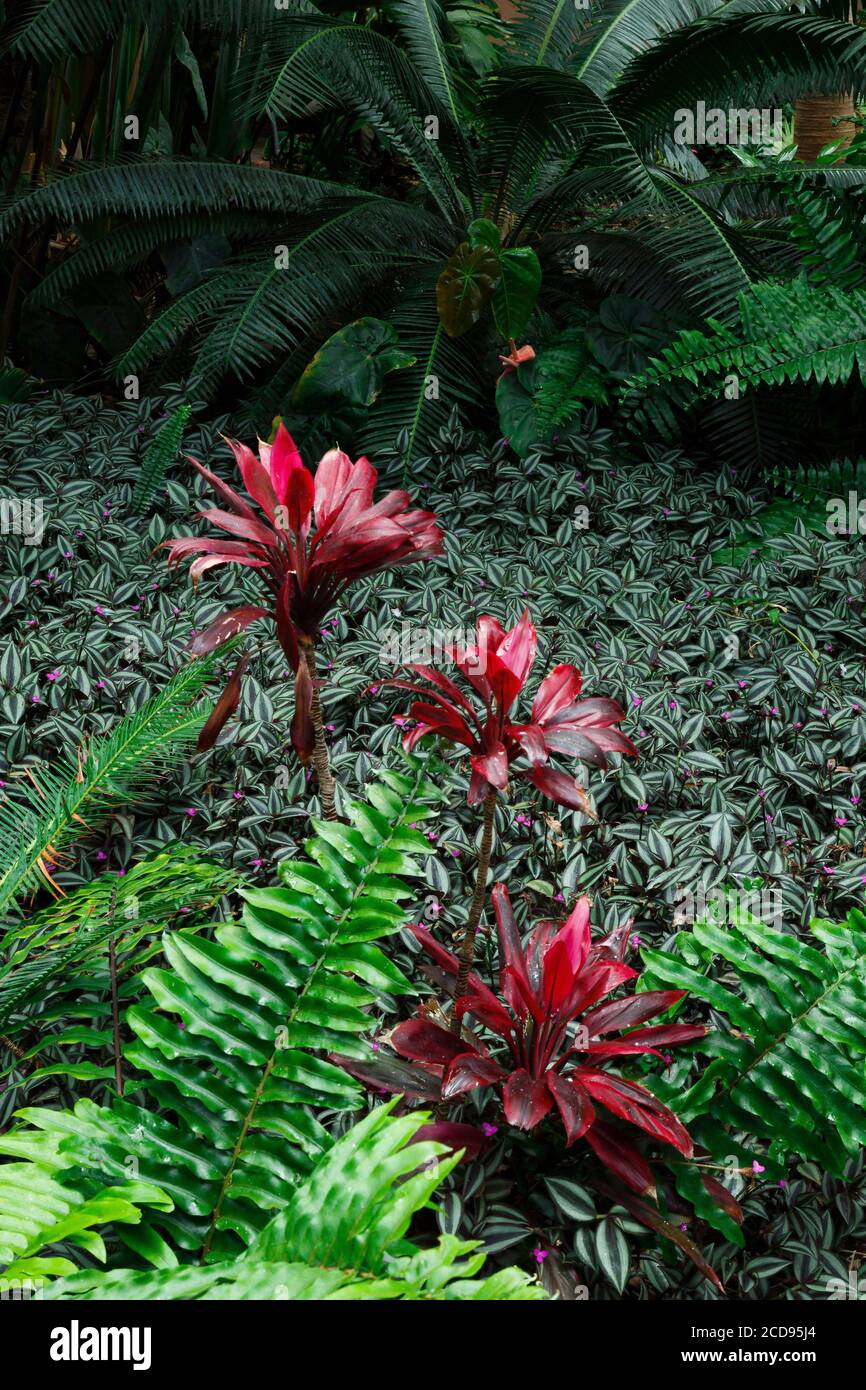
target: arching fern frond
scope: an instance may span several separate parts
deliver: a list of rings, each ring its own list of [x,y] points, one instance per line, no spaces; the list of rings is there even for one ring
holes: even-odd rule
[[[748,294],[740,295],[740,324],[731,327],[709,318],[707,330],[684,330],[652,363],[642,377],[631,380],[629,387],[643,389],[683,381],[690,382],[703,395],[721,395],[726,375],[735,373],[741,385],[780,385],[786,382],[840,383],[866,371],[866,291],[857,288],[846,293],[830,284],[814,289],[802,278],[788,284],[754,284]]]
[[[844,923],[813,922],[812,931],[825,950],[779,930],[746,911],[736,911],[733,925],[705,919],[675,938],[671,952],[645,949],[643,987],[688,989],[692,999],[703,999],[729,1027],[716,1029],[694,1047],[711,1061],[691,1088],[670,1087],[667,1097],[696,1140],[719,1162],[736,1153],[748,1166],[769,1144],[769,1161],[782,1166],[790,1154],[810,1159],[836,1175],[866,1141],[866,917],[855,908]],[[737,1140],[736,1133],[759,1139],[758,1150]]]
[[[143,458],[136,478],[131,505],[134,513],[139,516],[153,499],[162,486],[167,469],[176,458],[180,448],[183,435],[191,413],[191,406],[183,404],[174,410],[158,431]]]
[[[101,1274],[90,1270],[52,1284],[46,1294],[52,1299],[274,1299],[296,1301],[323,1300],[537,1300],[547,1297],[537,1282],[513,1266],[485,1278],[477,1278],[486,1260],[477,1243],[442,1235],[434,1246],[421,1250],[404,1240],[414,1215],[428,1205],[433,1193],[458,1160],[445,1156],[444,1145],[417,1137],[427,1117],[422,1114],[393,1118],[393,1102],[380,1106],[340,1139],[298,1188],[285,1209],[268,1224],[246,1254],[233,1261],[203,1268],[167,1270],[153,1274],[119,1270]]]

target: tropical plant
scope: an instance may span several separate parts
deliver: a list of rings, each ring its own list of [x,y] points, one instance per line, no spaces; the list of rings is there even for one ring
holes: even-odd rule
[[[40,1155],[55,1152],[72,1168],[101,1183],[127,1175],[126,1160],[134,1155],[139,1177],[170,1195],[173,1211],[148,1212],[141,1229],[117,1231],[118,1238],[159,1266],[196,1256],[226,1258],[252,1242],[272,1213],[286,1206],[294,1186],[333,1142],[317,1111],[351,1112],[362,1105],[361,1088],[320,1053],[337,1050],[359,1058],[369,1054],[370,1009],[381,990],[392,996],[412,992],[412,985],[375,942],[402,927],[406,915],[399,903],[411,894],[403,879],[418,873],[418,857],[432,852],[428,839],[410,825],[427,819],[442,795],[429,779],[428,765],[415,758],[406,773],[385,772],[366,802],[349,807],[349,826],[316,821],[307,861],[283,861],[280,889],[246,889],[243,921],[217,927],[214,940],[185,929],[167,932],[161,942],[166,965],[147,967],[137,977],[150,999],[126,1007],[122,1022],[135,1036],[123,1048],[124,1068],[134,1068],[123,1099],[116,1095],[103,1107],[81,1098],[71,1111],[29,1106],[19,1115],[25,1126],[0,1139],[0,1152],[33,1161],[33,1181],[41,1182]],[[18,1179],[21,1194],[29,1189],[23,1172]]]
[[[514,702],[525,686],[535,660],[537,633],[526,608],[517,624],[506,632],[496,619],[484,615],[478,619],[475,645],[462,649],[449,645],[446,652],[485,705],[481,718],[451,678],[428,666],[410,662],[409,667],[426,680],[426,685],[394,678],[383,684],[404,688],[421,697],[409,709],[413,725],[402,741],[407,752],[430,733],[470,750],[471,774],[466,798],[471,806],[483,801],[484,819],[474,893],[461,946],[456,998],[463,994],[474,957],[476,932],[485,900],[497,796],[507,788],[512,770],[558,804],[591,816],[587,795],[573,778],[547,765],[551,753],[565,753],[604,769],[609,751],[637,756],[633,743],[613,726],[626,716],[616,701],[598,697],[580,702],[582,675],[573,665],[559,664],[543,680],[535,697],[529,724],[515,724],[510,717]],[[530,763],[527,769],[512,767],[522,757]],[[459,1021],[455,1010],[453,1028],[459,1031]]]
[[[191,407],[185,403],[175,410],[159,431],[142,460],[140,472],[136,482],[132,500],[132,510],[140,515],[155,498],[162,486],[167,468],[177,456],[185,428],[191,413]]]
[[[53,876],[62,859],[68,841],[93,828],[93,822],[119,805],[119,798],[130,799],[136,785],[151,777],[194,740],[208,711],[199,698],[214,672],[215,660],[213,654],[180,669],[161,692],[121,722],[103,742],[91,740],[78,750],[75,759],[49,767],[40,766],[37,773],[25,766],[30,785],[20,784],[13,796],[6,791],[0,801],[0,909],[8,913],[22,893],[45,887],[59,895],[60,891]]]
[[[824,949],[783,931],[741,906],[725,924],[712,913],[675,937],[668,951],[644,948],[644,983],[682,988],[711,1007],[721,1026],[695,1045],[710,1063],[689,1086],[676,1074],[654,1084],[718,1165],[738,1161],[748,1170],[759,1160],[773,1176],[783,1178],[792,1159],[806,1157],[837,1176],[865,1143],[863,1059],[866,1054],[866,916],[854,908],[842,924],[816,919],[811,930]],[[712,968],[716,960],[724,961],[724,973]]]
[[[393,6],[396,32],[298,3],[276,16],[251,15],[256,41],[226,49],[219,75],[234,84],[234,100],[220,103],[237,115],[246,157],[259,130],[271,128],[264,159],[230,163],[219,139],[182,140],[168,153],[152,113],[148,153],[94,162],[68,158],[42,182],[32,175],[0,217],[2,235],[57,226],[94,229],[108,212],[112,222],[57,259],[31,295],[32,310],[61,303],[98,275],[150,264],[178,240],[188,249],[216,233],[235,248],[231,256],[203,252],[203,266],[117,360],[119,375],[138,374],[192,334],[196,343],[192,379],[197,394],[213,399],[229,380],[258,383],[244,401],[245,421],[262,429],[277,411],[284,413],[312,357],[334,331],[372,313],[396,332],[401,359],[415,364],[389,374],[372,409],[356,418],[359,445],[381,452],[401,429],[403,454],[416,457],[455,404],[473,406],[488,397],[495,340],[522,335],[541,285],[538,312],[556,319],[566,290],[633,295],[689,324],[709,316],[733,322],[739,293],[774,271],[780,253],[774,227],[748,213],[740,222],[724,205],[724,189],[759,182],[764,170],[738,169],[707,179],[708,163],[674,140],[675,114],[699,100],[727,102],[731,90],[757,109],[820,84],[850,89],[858,81],[864,35],[833,15],[752,12],[704,5],[605,7],[595,13],[550,0],[532,0],[513,24],[502,26],[491,66],[467,102],[461,46],[448,40],[464,31],[441,5]],[[365,149],[347,158],[345,135],[359,121],[369,135]],[[575,249],[589,249],[588,276],[577,278]],[[309,129],[313,110],[337,155]],[[800,166],[806,181],[826,178],[822,166]],[[37,40],[15,32],[18,53]]]
[[[49,1077],[116,1083],[120,1058],[117,1009],[140,992],[136,975],[158,947],[158,933],[170,925],[200,930],[210,919],[216,902],[238,884],[237,874],[202,859],[189,847],[177,843],[165,851],[153,853],[121,875],[109,872],[10,927],[0,942],[4,962],[0,967],[0,1044],[10,1055],[4,1067],[3,1113],[7,1115]],[[111,1054],[111,1065],[101,1066],[104,1055]]]
[[[684,990],[648,992],[605,1003],[599,1002],[639,974],[623,960],[629,943],[629,925],[592,944],[589,927],[589,900],[581,897],[565,923],[541,922],[523,946],[505,885],[499,884],[492,890],[500,950],[500,998],[474,976],[470,976],[467,993],[455,998],[455,1012],[462,1022],[471,1017],[506,1044],[503,1061],[471,1031],[456,1036],[423,1015],[398,1025],[389,1035],[390,1046],[406,1059],[422,1064],[420,1076],[414,1078],[413,1092],[434,1080],[440,1081],[442,1098],[449,1101],[479,1087],[500,1086],[506,1122],[526,1130],[534,1129],[555,1106],[564,1127],[568,1147],[583,1137],[603,1163],[633,1190],[642,1195],[657,1193],[654,1177],[641,1152],[608,1120],[597,1117],[595,1105],[691,1158],[692,1140],[676,1116],[644,1087],[605,1071],[604,1059],[638,1055],[705,1036],[704,1025],[670,1024],[641,1027],[647,1020],[670,1009],[686,995]],[[456,980],[459,961],[427,932],[416,929],[416,936],[440,969]],[[612,1041],[608,1035],[622,1029],[629,1030]]]
[[[325,618],[354,582],[383,569],[428,559],[442,551],[442,535],[431,512],[411,508],[408,493],[393,490],[375,505],[373,499],[378,474],[365,458],[353,464],[341,450],[330,450],[320,461],[314,477],[305,467],[291,437],[281,423],[272,445],[260,443],[258,459],[244,444],[229,441],[248,492],[268,518],[265,526],[242,497],[194,459],[192,463],[229,509],[212,509],[200,515],[237,539],[173,538],[167,541],[169,566],[195,554],[190,571],[194,584],[206,570],[230,563],[258,570],[271,590],[271,609],[248,605],[225,612],[190,644],[194,655],[206,654],[260,617],[269,616],[275,621],[280,644],[296,676],[292,743],[303,763],[314,757],[325,818],[336,819],[334,780],[330,771],[317,683],[316,641]]]
[[[441,1235],[435,1245],[421,1247],[406,1238],[412,1218],[429,1206],[432,1195],[459,1159],[447,1156],[444,1146],[423,1137],[425,1115],[392,1116],[393,1102],[375,1109],[333,1145],[295,1190],[283,1210],[266,1225],[241,1257],[211,1265],[141,1272],[130,1269],[87,1270],[56,1281],[45,1292],[50,1299],[274,1299],[295,1301],[322,1300],[532,1300],[546,1297],[538,1282],[513,1266],[479,1278],[485,1259],[478,1243]]]

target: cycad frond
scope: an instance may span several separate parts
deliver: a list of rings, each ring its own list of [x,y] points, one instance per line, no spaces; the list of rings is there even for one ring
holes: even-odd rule
[[[427,85],[457,125],[461,117],[459,100],[446,46],[445,33],[446,20],[442,0],[396,0],[391,9],[403,42]]]
[[[578,7],[573,0],[517,0],[517,16],[512,22],[512,46],[516,62],[561,70],[569,69],[575,60],[581,37],[586,27],[588,11]]]
[[[332,20],[320,15],[281,16],[268,34],[263,62],[239,74],[239,103],[247,118],[264,114],[276,120],[299,116],[314,108],[349,110],[368,123],[390,148],[404,158],[424,184],[435,203],[450,216],[460,215],[461,202],[449,157],[465,164],[465,142],[458,123],[427,85],[421,72],[397,44],[370,27]],[[426,115],[436,116],[440,124],[434,139],[425,132]]]
[[[769,108],[809,90],[860,90],[866,44],[866,31],[848,23],[812,15],[795,15],[788,13],[705,18],[659,39],[651,49],[632,59],[607,99],[640,148],[649,148],[674,127],[677,110],[694,109],[700,100],[709,108]]]
[[[4,795],[0,807],[0,914],[10,911],[17,895],[46,885],[55,891],[52,873],[68,841],[91,829],[94,822],[131,794],[135,784],[156,775],[166,762],[194,741],[208,712],[207,702],[199,701],[207,681],[211,679],[216,661],[215,655],[184,667],[140,709],[126,717],[104,740],[92,741],[78,753],[77,761],[67,760],[49,769],[40,766],[33,785],[22,784],[14,795]]]
[[[186,928],[238,884],[234,872],[199,859],[190,847],[179,844],[153,854],[131,867],[122,877],[108,872],[10,928],[0,942],[7,958],[0,970],[0,1027],[6,1036],[14,1038],[29,1023],[25,1010],[36,1001],[41,1011],[50,1004],[54,1021],[63,1012],[57,1008],[57,998],[69,988],[65,978],[70,969],[99,958],[98,966],[107,977],[101,948],[112,938],[119,952],[132,947],[141,939],[163,929],[169,919],[184,914],[179,920]]]
[[[307,209],[311,198],[354,196],[355,190],[259,165],[238,165],[214,159],[156,158],[130,155],[112,164],[79,163],[69,172],[54,175],[45,184],[24,190],[0,203],[0,239],[25,224],[52,220],[64,226],[77,226],[106,214],[116,217],[122,213],[140,219],[231,209],[255,209],[267,212],[296,213]]]

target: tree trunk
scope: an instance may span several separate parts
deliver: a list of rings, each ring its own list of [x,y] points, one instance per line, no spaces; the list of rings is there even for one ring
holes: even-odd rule
[[[855,126],[849,121],[834,127],[833,119],[856,114],[853,96],[849,93],[830,95],[810,94],[797,99],[794,132],[798,158],[807,163],[812,163],[825,145],[833,141],[839,141],[841,148],[837,157],[841,158],[855,133]]]
[[[317,776],[323,819],[328,820],[336,820],[335,791],[335,782],[330,769],[329,755],[325,738],[316,670],[316,660],[315,645],[312,641],[301,641],[300,646],[301,658],[306,664],[312,686],[311,707],[310,711],[314,732],[314,744],[313,761]]]
[[[475,938],[485,902],[487,877],[490,864],[493,836],[494,815],[497,795],[496,791],[489,791],[484,802],[484,819],[481,844],[479,850],[474,891],[466,926],[458,953],[459,967],[456,979],[451,1026],[452,1033],[459,1036],[462,1024],[456,1010],[456,1002],[465,993],[475,954]]]
[[[816,159],[823,146],[837,140],[841,146],[837,157],[842,158],[855,133],[855,126],[849,121],[834,127],[834,119],[856,115],[852,93],[823,94],[810,92],[796,101],[794,133],[798,157],[803,162],[811,163]],[[853,24],[859,16],[860,0],[852,0],[847,19]]]

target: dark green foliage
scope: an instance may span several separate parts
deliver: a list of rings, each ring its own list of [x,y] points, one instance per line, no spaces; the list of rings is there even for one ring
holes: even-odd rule
[[[854,909],[844,922],[815,921],[811,931],[824,948],[773,927],[748,911],[736,911],[731,921],[707,918],[678,934],[668,951],[644,951],[647,970],[642,980],[650,988],[683,988],[712,1007],[717,1029],[694,1047],[711,1061],[693,1085],[684,1091],[678,1071],[661,1089],[713,1160],[724,1165],[734,1153],[748,1165],[768,1150],[775,1177],[782,1175],[791,1156],[811,1159],[838,1178],[866,1141],[864,1059],[866,1055],[866,917]],[[757,1136],[758,1143],[739,1140],[736,1135]]]
[[[476,1279],[486,1259],[477,1244],[442,1235],[434,1247],[421,1250],[403,1239],[413,1216],[423,1208],[457,1161],[439,1144],[417,1138],[426,1116],[391,1117],[392,1102],[363,1119],[328,1152],[296,1190],[284,1210],[263,1229],[244,1256],[207,1267],[189,1267],[146,1273],[124,1270],[81,1273],[52,1285],[47,1296],[59,1299],[110,1299],[195,1298],[309,1300],[337,1299],[410,1300],[528,1300],[544,1298],[542,1289],[527,1275],[513,1267]]]
[[[332,1051],[363,1058],[370,1054],[368,1011],[379,991],[398,996],[413,988],[375,942],[399,930],[407,916],[400,903],[411,894],[404,880],[421,872],[416,857],[432,853],[428,839],[409,825],[427,818],[442,793],[428,780],[425,762],[414,758],[407,773],[385,771],[365,802],[349,807],[350,826],[316,822],[306,861],[286,861],[278,889],[246,888],[243,920],[217,927],[214,940],[187,929],[170,931],[161,939],[165,965],[148,967],[137,976],[150,998],[125,1009],[124,1024],[135,1036],[124,1047],[124,1062],[135,1069],[125,1088],[136,1100],[114,1098],[102,1108],[83,1098],[71,1113],[30,1106],[20,1116],[34,1127],[0,1140],[0,1152],[34,1159],[61,1140],[61,1155],[95,1181],[124,1175],[127,1157],[134,1154],[139,1176],[170,1195],[177,1212],[125,1241],[155,1264],[174,1264],[174,1256],[156,1226],[168,1231],[183,1251],[228,1255],[251,1243],[271,1213],[285,1207],[293,1186],[332,1141],[315,1110],[350,1111],[361,1107],[361,1087],[321,1054]]]

